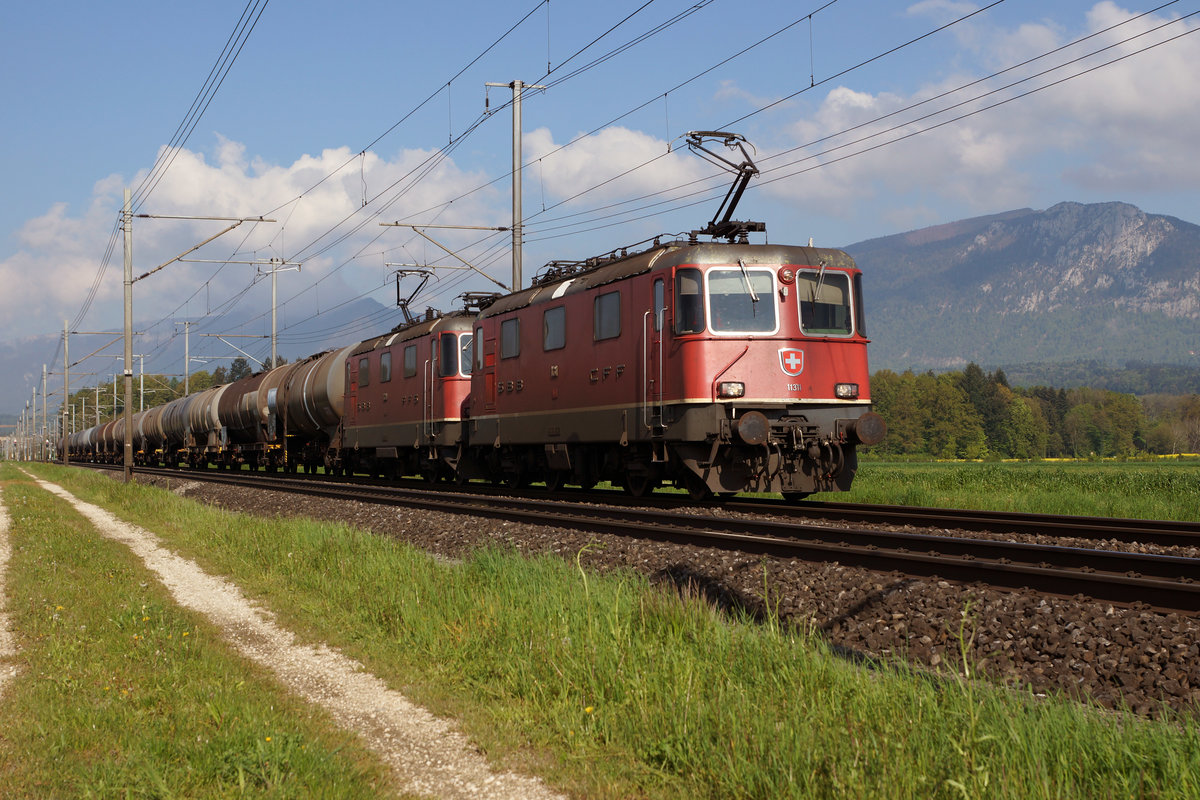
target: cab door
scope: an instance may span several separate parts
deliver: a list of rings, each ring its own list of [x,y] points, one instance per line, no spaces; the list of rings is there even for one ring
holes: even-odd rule
[[[492,330],[486,339],[484,327],[476,327],[475,343],[482,357],[481,369],[484,380],[484,410],[495,412],[497,405],[497,341],[495,332],[496,327],[492,325]]]
[[[666,322],[669,317],[667,307],[667,296],[664,277],[653,278],[651,286],[650,308],[643,315],[643,339],[645,346],[643,357],[643,423],[650,430],[661,428],[662,422],[665,374],[664,375]]]

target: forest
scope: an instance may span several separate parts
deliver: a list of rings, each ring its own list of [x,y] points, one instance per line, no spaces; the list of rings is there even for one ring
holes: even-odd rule
[[[968,459],[1100,458],[1200,452],[1200,395],[1134,395],[1093,388],[1012,387],[1002,369],[988,374],[973,362],[960,372],[926,373],[879,371],[872,376],[871,393],[874,409],[884,417],[889,427],[887,439],[866,452],[885,457]]]

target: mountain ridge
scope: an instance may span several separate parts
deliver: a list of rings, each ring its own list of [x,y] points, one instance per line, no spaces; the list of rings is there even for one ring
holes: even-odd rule
[[[852,244],[845,248],[863,270],[870,328],[872,369],[954,369],[971,362],[988,365],[1092,360],[1115,365],[1129,360],[1200,367],[1200,226],[1173,217],[1149,214],[1125,202],[1088,204],[1064,202],[1045,210],[1020,209],[956,221]]]

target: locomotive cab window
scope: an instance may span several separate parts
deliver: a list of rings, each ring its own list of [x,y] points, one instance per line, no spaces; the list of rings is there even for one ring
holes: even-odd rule
[[[674,317],[675,334],[699,333],[705,329],[705,317],[701,270],[694,268],[677,269],[675,280]]]
[[[459,374],[459,349],[456,335],[451,332],[444,332],[439,335],[437,356],[438,366],[438,373],[440,377],[453,377]]]
[[[379,382],[384,383],[389,382],[391,378],[391,361],[392,355],[389,350],[381,354],[380,359]]]
[[[565,305],[545,310],[543,317],[543,351],[549,351],[565,348],[566,319]]]
[[[596,296],[594,303],[594,339],[598,341],[620,337],[621,329],[621,300],[619,292],[610,292]]]
[[[854,276],[852,291],[853,289],[855,325],[858,335],[866,337],[867,333],[865,322],[865,316],[863,304],[862,277],[860,273]]]
[[[713,332],[726,334],[773,333],[777,330],[777,321],[774,288],[774,269],[748,267],[740,263],[734,268],[713,268],[708,273],[709,327]]]
[[[360,387],[365,387],[369,385],[369,357],[364,357],[359,359],[358,366],[357,385]]]
[[[474,369],[477,371],[482,369],[484,365],[484,339],[482,327],[476,327],[473,340],[474,350]]]
[[[800,311],[801,329],[804,334],[828,336],[850,336],[852,331],[851,296],[848,274],[826,270],[797,272],[796,287]]]
[[[470,376],[472,372],[472,357],[473,337],[471,333],[463,333],[460,339],[460,368],[462,376]]]
[[[413,344],[405,347],[404,352],[403,376],[407,378],[414,377],[417,371],[417,346]]]
[[[519,318],[511,318],[501,322],[500,331],[501,335],[500,356],[503,359],[518,357],[520,353]]]

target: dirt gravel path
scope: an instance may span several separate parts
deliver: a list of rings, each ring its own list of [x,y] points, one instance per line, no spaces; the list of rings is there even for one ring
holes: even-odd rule
[[[10,630],[10,623],[5,609],[6,601],[5,578],[11,551],[8,535],[10,520],[3,498],[2,490],[0,490],[0,698],[5,693],[7,686],[17,674],[17,666],[10,661],[16,654],[15,642]]]
[[[65,499],[94,524],[102,535],[125,544],[155,573],[181,605],[204,614],[242,654],[274,672],[287,688],[309,701],[320,705],[343,727],[358,734],[391,768],[398,784],[405,791],[441,798],[559,798],[537,779],[510,773],[496,773],[451,722],[438,718],[391,689],[359,663],[330,648],[296,644],[293,634],[276,624],[272,613],[251,603],[234,584],[204,572],[198,565],[164,549],[154,534],[124,522],[102,508],[80,500],[57,485],[37,480],[41,487]]]

